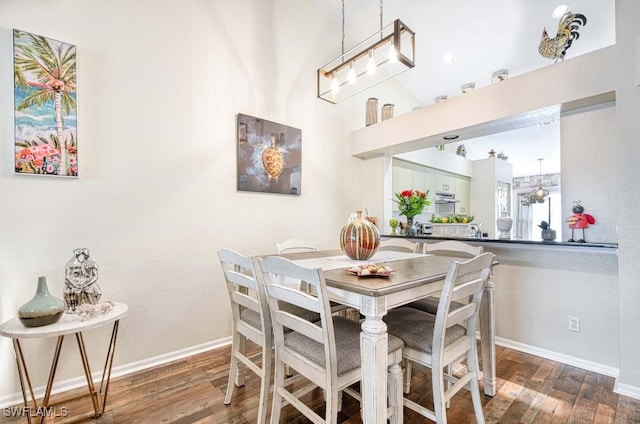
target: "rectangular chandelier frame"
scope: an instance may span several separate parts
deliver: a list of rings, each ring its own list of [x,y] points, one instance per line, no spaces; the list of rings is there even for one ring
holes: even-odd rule
[[[415,66],[415,33],[398,19],[321,68],[317,70],[318,89],[317,94],[319,98],[334,104],[353,96],[371,87],[389,79]]]

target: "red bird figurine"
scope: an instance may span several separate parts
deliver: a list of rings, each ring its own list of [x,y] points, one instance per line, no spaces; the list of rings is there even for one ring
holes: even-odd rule
[[[579,243],[585,243],[584,231],[589,225],[593,225],[595,222],[595,218],[591,215],[584,213],[584,207],[580,203],[580,201],[574,201],[574,205],[572,209],[573,215],[570,216],[566,221],[571,229],[572,230],[571,237],[567,242],[575,242],[574,237],[574,230],[578,229],[582,231],[582,238],[576,241]]]

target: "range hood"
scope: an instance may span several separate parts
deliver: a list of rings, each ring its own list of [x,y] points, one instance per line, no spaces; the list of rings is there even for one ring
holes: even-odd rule
[[[454,193],[444,192],[437,192],[435,193],[434,202],[436,204],[442,204],[457,203],[461,201],[457,199],[455,199],[455,195]]]

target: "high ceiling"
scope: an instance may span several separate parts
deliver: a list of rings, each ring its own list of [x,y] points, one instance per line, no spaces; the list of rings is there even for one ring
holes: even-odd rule
[[[449,98],[460,94],[460,86],[473,81],[477,89],[490,84],[492,72],[501,69],[508,69],[510,78],[555,63],[550,59],[543,58],[538,52],[542,29],[546,27],[550,37],[555,37],[559,19],[552,17],[553,8],[561,4],[562,0],[433,0],[385,0],[382,5],[384,26],[399,18],[416,33],[416,50],[415,67],[395,77],[402,84],[426,106],[433,103],[436,96],[448,94]],[[567,52],[567,59],[615,44],[615,0],[574,0],[566,3],[573,12],[585,15],[588,23],[579,30],[580,36]],[[380,29],[380,2],[376,0],[345,0],[345,51]],[[340,28],[342,24],[342,0],[313,0]],[[540,143],[558,135],[557,126],[550,125],[548,129],[536,131]],[[336,47],[336,58],[341,52],[341,35],[338,31],[334,40]],[[528,139],[527,146],[535,148],[536,142],[530,135],[515,135],[515,137]],[[494,145],[496,151],[504,150],[506,154],[515,159],[515,147],[502,149]],[[524,153],[523,157],[545,157],[538,151]],[[452,54],[456,59],[450,63],[444,63],[445,54]],[[535,158],[532,163],[535,175],[538,171],[539,164]],[[468,152],[471,142],[466,142]]]

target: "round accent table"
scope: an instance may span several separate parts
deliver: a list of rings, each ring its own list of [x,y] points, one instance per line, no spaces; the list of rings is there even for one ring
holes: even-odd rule
[[[40,423],[44,422],[46,416],[58,412],[49,403],[52,388],[63,342],[66,335],[75,335],[94,411],[93,418],[99,417],[103,414],[106,403],[120,319],[128,312],[128,305],[121,303],[116,303],[113,309],[107,313],[94,315],[84,320],[78,315],[66,313],[57,323],[39,327],[26,327],[15,317],[5,322],[0,325],[0,335],[12,339],[24,403],[22,414],[26,416],[29,424],[33,416]],[[42,401],[39,406],[35,397],[20,341],[24,339],[46,338],[57,337],[57,341],[47,383]],[[108,325],[113,323],[110,341],[98,391],[93,381],[83,338],[83,332]],[[67,409],[61,410],[67,413]]]

